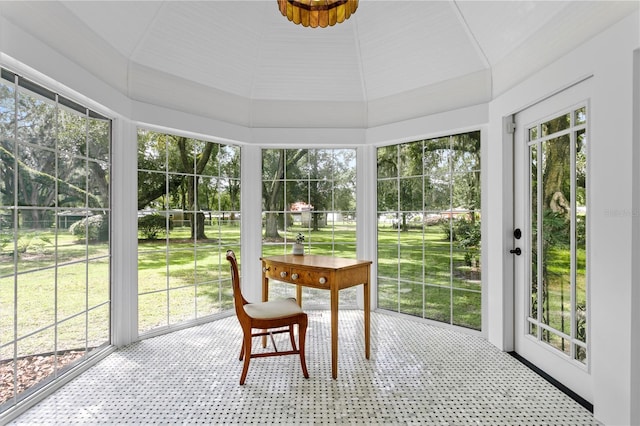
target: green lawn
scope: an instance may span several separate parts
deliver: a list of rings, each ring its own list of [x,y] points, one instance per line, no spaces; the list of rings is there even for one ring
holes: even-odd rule
[[[0,267],[0,342],[12,342],[15,326],[20,337],[45,329],[20,342],[19,353],[53,349],[51,324],[58,320],[58,347],[71,347],[84,341],[85,334],[96,344],[108,340],[109,289],[107,285],[108,269],[107,245],[86,245],[63,233],[58,236],[56,252],[53,235],[40,231],[23,233],[23,249],[18,258],[17,286],[18,290],[17,324],[14,323],[14,284],[12,256],[4,245]],[[478,329],[481,323],[480,270],[466,265],[463,252],[448,242],[439,226],[429,226],[422,230],[399,231],[393,228],[378,227],[378,304],[381,308]],[[229,247],[241,256],[239,247],[240,229],[237,225],[220,224],[206,228],[207,241],[193,242],[189,228],[176,228],[171,231],[169,240],[140,241],[138,258],[139,320],[141,331],[189,320],[232,308],[232,296],[227,262],[223,255]],[[291,227],[281,234],[288,242],[263,243],[263,256],[288,253],[298,231],[304,234],[307,253],[355,257],[355,223],[346,223],[315,231],[300,227]],[[550,255],[547,295],[550,324],[568,333],[567,311],[569,307],[568,274],[563,272],[569,266],[565,251]],[[312,291],[305,289],[304,302],[328,306],[328,295],[320,290]],[[354,304],[357,287],[341,294],[341,305]],[[578,303],[584,303],[584,274],[578,273]],[[293,285],[272,285],[272,292],[293,294]],[[97,308],[90,311],[89,331],[85,329],[84,315],[77,315],[87,311],[87,306]],[[5,347],[1,355],[4,359],[13,348]],[[54,271],[59,283],[56,292]],[[53,301],[57,299],[57,312]]]

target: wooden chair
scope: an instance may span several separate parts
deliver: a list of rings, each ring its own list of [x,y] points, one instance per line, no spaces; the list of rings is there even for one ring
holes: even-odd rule
[[[232,250],[227,250],[226,257],[230,265],[236,314],[243,331],[243,342],[239,358],[244,363],[239,385],[244,385],[251,358],[299,354],[304,378],[309,377],[306,365],[305,354],[305,340],[308,317],[297,304],[294,298],[256,303],[249,303],[243,296],[241,291],[237,260],[235,254]],[[274,351],[269,352],[252,354],[252,337],[269,335],[274,346]],[[278,351],[272,334],[289,333],[292,349],[287,351]],[[296,345],[294,337],[294,324],[298,324],[299,349]],[[260,329],[261,331],[253,333],[253,329]]]

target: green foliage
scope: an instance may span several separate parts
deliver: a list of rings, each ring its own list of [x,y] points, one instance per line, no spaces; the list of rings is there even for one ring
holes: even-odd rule
[[[465,251],[465,263],[469,266],[478,261],[480,243],[481,241],[481,220],[471,220],[464,218],[458,218],[451,222],[447,221],[442,222],[440,226],[446,237],[446,239],[455,243],[457,247]]]
[[[157,214],[150,215],[146,215],[138,218],[138,228],[140,232],[141,232],[145,239],[152,240],[157,239],[159,234],[166,231],[166,219],[164,216]],[[173,220],[169,220],[169,228],[172,229]]]
[[[73,223],[69,228],[70,233],[80,240],[92,242],[101,242],[108,241],[109,237],[109,223],[107,215],[94,215]]]

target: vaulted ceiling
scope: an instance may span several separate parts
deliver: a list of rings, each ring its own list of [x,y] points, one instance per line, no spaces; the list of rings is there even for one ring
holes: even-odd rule
[[[106,1],[0,2],[1,15],[133,100],[194,113],[246,126],[313,125],[312,117],[300,122],[290,118],[302,105],[315,105],[309,110],[333,127],[367,127],[450,109],[487,102],[638,8],[636,1],[425,1],[361,0],[357,12],[346,22],[327,28],[307,28],[291,23],[280,14],[275,0],[235,1]],[[421,105],[404,110],[404,105]]]

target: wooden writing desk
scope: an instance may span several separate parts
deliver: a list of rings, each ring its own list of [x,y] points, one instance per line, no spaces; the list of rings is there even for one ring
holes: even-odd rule
[[[339,290],[362,284],[364,291],[364,321],[365,355],[368,360],[370,356],[370,266],[372,262],[368,261],[315,255],[284,255],[261,258],[263,283],[262,288],[263,301],[268,301],[268,291],[269,279],[297,285],[296,294],[298,304],[302,304],[302,286],[330,290],[332,363],[332,378],[337,379],[338,345],[338,310]]]

